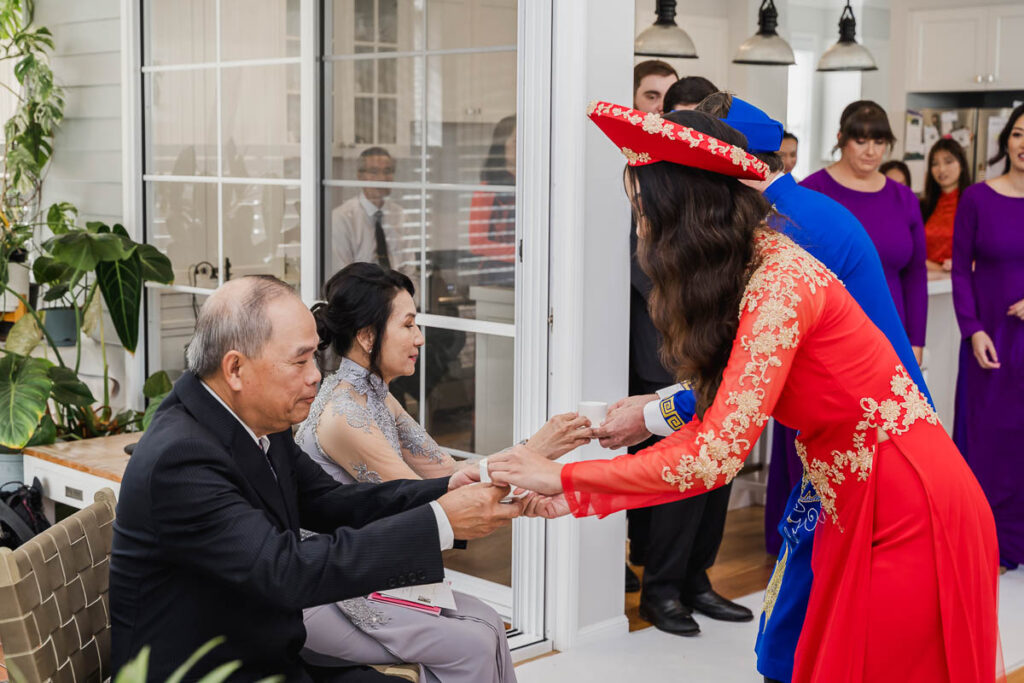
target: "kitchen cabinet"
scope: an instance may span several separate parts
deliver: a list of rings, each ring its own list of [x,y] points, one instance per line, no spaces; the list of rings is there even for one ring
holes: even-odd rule
[[[1024,88],[1024,42],[1018,38],[1024,29],[1024,5],[912,11],[910,15],[907,42],[909,54],[909,67],[907,73],[907,90],[913,92],[975,91],[980,90],[1014,90]]]

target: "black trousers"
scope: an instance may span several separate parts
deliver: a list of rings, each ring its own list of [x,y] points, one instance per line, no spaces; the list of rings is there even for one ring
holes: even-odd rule
[[[631,559],[645,563],[642,588],[644,598],[657,600],[677,598],[683,599],[710,589],[711,585],[706,572],[714,564],[722,539],[731,488],[731,484],[705,494],[644,509],[630,510],[628,514],[629,535],[631,543]],[[661,439],[655,437],[629,450],[636,453]]]

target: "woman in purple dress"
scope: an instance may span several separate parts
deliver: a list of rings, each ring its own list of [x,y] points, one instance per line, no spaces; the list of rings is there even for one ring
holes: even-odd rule
[[[857,101],[846,107],[842,114],[836,148],[842,153],[836,163],[807,177],[799,185],[825,194],[851,211],[863,226],[879,254],[889,291],[919,364],[923,353],[927,310],[927,279],[925,235],[919,203],[910,188],[883,174],[880,169],[883,158],[895,139],[885,112],[878,104],[870,101]],[[772,433],[772,451],[767,488],[766,509],[783,509],[790,492],[800,480],[803,470],[794,445],[795,431],[776,422]],[[781,540],[773,525],[766,525],[766,547],[769,553],[777,553]]]
[[[872,240],[880,256],[889,289],[919,363],[923,352],[927,312],[927,280],[925,236],[919,203],[911,189],[883,175],[879,169],[885,155],[895,139],[885,112],[876,102],[861,100],[848,105],[842,113],[836,148],[842,153],[838,161],[803,180],[801,185],[825,194],[849,209],[859,220]]]
[[[961,357],[955,439],[981,484],[992,507],[997,527],[1001,564],[1012,569],[1024,561],[1024,469],[1019,455],[1024,441],[1024,105],[1016,107],[998,139],[999,153],[991,163],[993,167],[1005,158],[1004,174],[965,189],[958,207],[954,226],[952,279],[954,305],[965,347]]]

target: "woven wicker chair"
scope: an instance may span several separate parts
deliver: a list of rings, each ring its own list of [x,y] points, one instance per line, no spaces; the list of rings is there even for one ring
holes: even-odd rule
[[[15,550],[0,548],[0,636],[11,681],[67,682],[102,681],[110,676],[110,624],[108,595],[109,565],[115,508],[114,493],[109,489],[103,489],[95,494],[95,502],[38,535]]]

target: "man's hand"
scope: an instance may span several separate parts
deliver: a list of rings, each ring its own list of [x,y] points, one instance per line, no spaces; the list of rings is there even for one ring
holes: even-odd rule
[[[512,519],[520,515],[525,505],[520,501],[502,503],[498,502],[508,494],[508,488],[489,484],[479,483],[460,487],[440,497],[438,501],[448,518],[456,538],[469,540],[486,536],[501,527],[508,525]]]
[[[480,481],[480,469],[478,465],[478,461],[474,460],[463,464],[462,466],[454,471],[450,478],[447,490],[452,491],[466,485],[478,482]]]
[[[532,493],[524,499],[525,507],[523,515],[527,517],[539,517],[549,519],[560,517],[570,513],[570,509],[564,493],[554,496],[544,496],[540,494]]]
[[[589,419],[574,413],[564,413],[553,417],[527,442],[527,446],[533,451],[553,460],[578,447],[589,443],[592,437]]]
[[[593,430],[594,436],[598,438],[601,446],[610,449],[617,449],[635,445],[648,439],[651,435],[647,429],[644,418],[644,406],[651,401],[659,400],[657,394],[649,394],[628,397],[620,400],[611,406],[605,419],[601,426]]]

